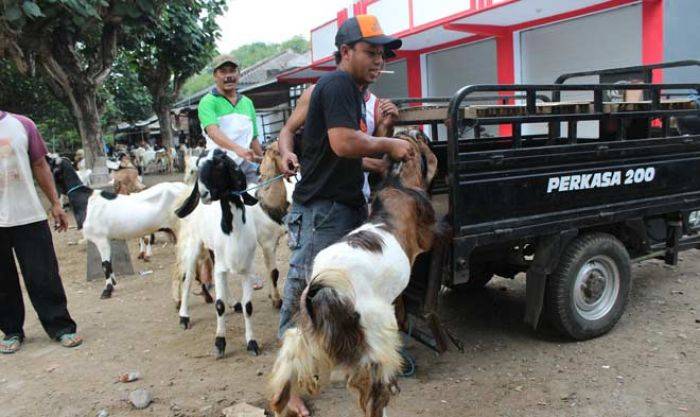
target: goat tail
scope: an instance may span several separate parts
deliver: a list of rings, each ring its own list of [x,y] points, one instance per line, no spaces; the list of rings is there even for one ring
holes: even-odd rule
[[[272,372],[269,387],[271,393],[270,406],[277,415],[282,415],[292,394],[299,395],[314,395],[318,393],[323,382],[328,381],[332,365],[329,359],[318,347],[314,342],[306,338],[300,329],[292,328],[285,332],[282,346],[278,353]]]
[[[360,322],[360,314],[355,307],[354,291],[348,277],[347,271],[340,269],[324,269],[314,276],[302,294],[300,302],[300,320],[302,331],[311,336],[321,348],[336,365],[354,366],[364,353],[366,346],[365,334]]]

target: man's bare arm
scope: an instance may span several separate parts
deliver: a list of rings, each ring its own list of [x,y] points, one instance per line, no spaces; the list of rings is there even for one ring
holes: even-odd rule
[[[282,155],[289,152],[293,153],[293,143],[295,133],[304,125],[308,112],[311,95],[315,85],[312,85],[304,91],[297,101],[296,106],[292,113],[280,132],[279,137],[279,148]]]
[[[374,117],[377,119],[374,135],[379,136],[388,137],[393,136],[395,123],[398,119],[399,115],[398,107],[389,100],[383,99],[379,99],[379,105],[377,109],[378,114]]]
[[[282,159],[284,174],[288,176],[293,175],[299,167],[298,156],[294,152],[294,136],[298,130],[305,122],[308,112],[311,95],[315,85],[312,85],[304,91],[298,100],[294,110],[280,132],[279,137],[279,149]]]
[[[56,229],[60,231],[65,231],[68,226],[68,219],[66,214],[62,209],[52,174],[49,166],[45,158],[41,157],[31,164],[33,175],[43,192],[52,205],[51,210],[52,215],[54,218]]]
[[[413,148],[408,142],[403,140],[383,137],[372,137],[359,130],[354,130],[350,128],[340,127],[336,127],[328,130],[329,140],[333,152],[340,157],[353,158],[368,157],[380,153],[388,153],[393,160],[405,160],[413,154]]]
[[[257,156],[261,157],[263,154],[263,150],[261,145],[257,137],[254,137],[251,143],[251,148],[255,154]]]

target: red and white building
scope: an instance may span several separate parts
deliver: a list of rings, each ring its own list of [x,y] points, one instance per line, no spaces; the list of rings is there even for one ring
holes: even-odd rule
[[[459,87],[470,84],[552,83],[560,73],[700,58],[700,0],[360,0],[311,30],[312,61],[310,65],[280,74],[278,81],[294,84],[313,82],[325,72],[334,70],[334,37],[338,27],[348,17],[364,13],[376,15],[385,32],[401,38],[404,44],[396,58],[389,62],[386,69],[395,73],[383,75],[373,89],[378,95],[386,97],[450,97]],[[700,69],[669,69],[654,73],[655,81],[677,82],[699,80]]]

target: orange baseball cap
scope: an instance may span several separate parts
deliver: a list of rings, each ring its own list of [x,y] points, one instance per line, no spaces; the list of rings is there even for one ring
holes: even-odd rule
[[[352,44],[360,41],[364,41],[373,45],[377,45],[384,46],[387,51],[401,48],[402,40],[385,35],[376,17],[372,15],[357,15],[345,21],[338,30],[335,39],[335,44],[338,48],[344,44]]]

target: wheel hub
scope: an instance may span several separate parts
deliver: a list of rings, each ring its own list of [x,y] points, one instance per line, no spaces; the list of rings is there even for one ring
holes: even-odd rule
[[[598,300],[602,295],[606,285],[606,279],[601,273],[597,271],[593,271],[584,281],[581,287],[581,291],[583,292],[584,298],[587,303],[591,304]]]
[[[573,289],[575,306],[577,313],[583,318],[587,320],[597,320],[609,313],[616,302],[620,286],[620,273],[614,260],[606,255],[598,255],[593,257],[583,264],[577,275],[575,284]]]

